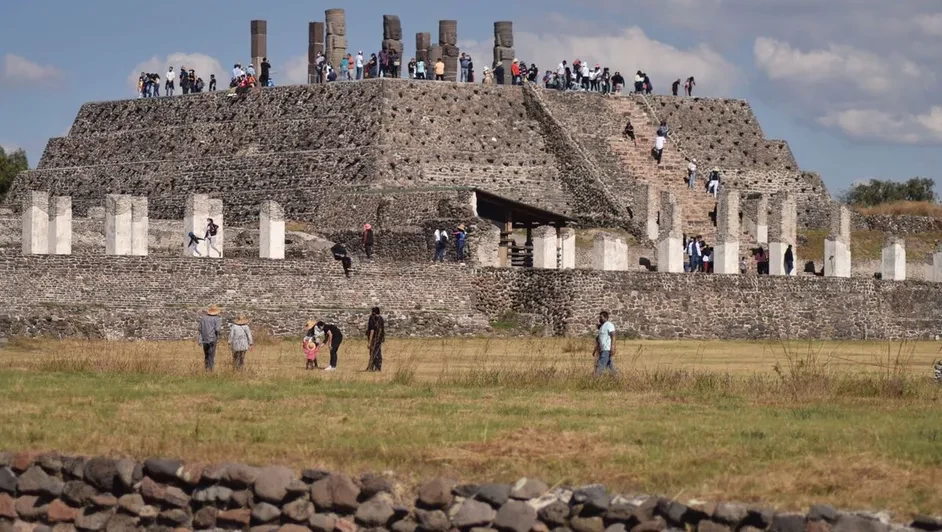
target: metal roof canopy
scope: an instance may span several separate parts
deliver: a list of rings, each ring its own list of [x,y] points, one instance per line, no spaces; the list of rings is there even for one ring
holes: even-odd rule
[[[476,196],[478,217],[488,219],[502,223],[512,223],[514,227],[532,227],[544,225],[549,225],[557,227],[562,227],[575,220],[569,217],[516,201],[507,199],[485,191],[474,188]]]

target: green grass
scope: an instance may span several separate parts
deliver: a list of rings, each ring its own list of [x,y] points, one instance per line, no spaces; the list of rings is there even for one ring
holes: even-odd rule
[[[853,231],[851,237],[851,253],[854,261],[863,260],[876,260],[881,258],[885,237],[884,232],[874,231]],[[906,241],[907,255],[913,260],[921,260],[928,253],[933,253],[937,242],[942,241],[942,233],[921,233],[914,235],[906,235]],[[823,261],[824,247],[824,242],[828,235],[828,231],[805,231],[801,233],[807,240],[805,244],[798,247],[798,255],[800,259]]]

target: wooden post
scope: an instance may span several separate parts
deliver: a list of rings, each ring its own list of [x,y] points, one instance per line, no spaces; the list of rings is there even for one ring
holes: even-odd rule
[[[501,267],[509,267],[511,266],[510,262],[509,243],[513,228],[511,213],[508,211],[505,215],[505,219],[504,228],[501,234],[499,248],[499,259]]]

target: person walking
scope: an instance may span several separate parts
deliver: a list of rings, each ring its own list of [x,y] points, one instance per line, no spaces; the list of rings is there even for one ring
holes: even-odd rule
[[[362,236],[362,244],[365,251],[366,255],[368,261],[372,261],[372,257],[374,242],[375,242],[373,230],[371,224],[367,223],[368,224],[364,224],[364,228]]]
[[[335,260],[340,261],[345,275],[348,279],[350,276],[350,272],[352,265],[352,259],[348,256],[346,248],[343,244],[338,242],[330,250]]]
[[[329,366],[324,371],[336,371],[338,360],[338,354],[339,348],[343,340],[343,334],[339,327],[333,324],[329,324],[322,321],[318,321],[315,326],[321,329],[324,333],[326,337],[325,342],[330,354]]]
[[[215,251],[220,258],[222,256],[222,252],[215,247],[214,242],[218,234],[219,226],[215,224],[212,218],[208,218],[204,236],[204,239],[207,243],[207,257],[212,257],[211,251]]]
[[[687,79],[685,83],[684,82],[685,95],[689,97],[692,96],[693,88],[697,85],[693,76],[692,76]]]
[[[246,352],[252,349],[254,342],[252,334],[248,325],[249,319],[241,313],[230,328],[229,341],[233,362],[233,368],[240,371],[244,366]]]
[[[382,358],[382,345],[385,339],[385,323],[379,307],[373,307],[368,321],[367,332],[369,355],[369,363],[366,371],[373,371],[380,372],[382,369],[383,356]]]
[[[610,320],[608,311],[601,311],[598,317],[598,330],[596,338],[596,362],[595,375],[600,376],[607,372],[616,373],[616,369],[614,363],[614,358],[616,354],[615,328]]]
[[[695,184],[697,169],[697,162],[695,158],[691,158],[693,159],[689,159],[688,170],[688,185],[691,190],[695,188]]]
[[[784,263],[785,275],[790,276],[794,274],[794,255],[793,250],[791,245],[788,245],[784,255]]]
[[[466,229],[464,224],[459,224],[455,233],[457,261],[463,263],[465,259],[465,247],[466,243],[467,235]]]
[[[436,229],[434,233],[435,253],[433,260],[435,262],[443,262],[447,248],[449,239],[448,232],[444,229]]]
[[[215,355],[216,348],[222,326],[222,321],[219,316],[220,312],[220,308],[216,305],[210,305],[200,319],[198,330],[198,344],[202,347],[204,354],[204,366],[207,371],[211,371],[214,369]]]

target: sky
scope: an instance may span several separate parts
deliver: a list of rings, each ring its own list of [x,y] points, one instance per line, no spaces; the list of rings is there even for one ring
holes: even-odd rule
[[[320,2],[309,0],[160,0],[152,3],[111,0],[4,0],[0,22],[0,147],[25,149],[34,167],[50,137],[65,136],[83,102],[133,98],[136,76],[143,70],[165,74],[167,66],[195,68],[207,81],[209,72],[226,81],[233,62],[247,63],[250,58],[249,24],[252,19],[268,20],[268,54],[278,86],[306,82],[307,22],[323,20],[325,8],[345,8],[350,51],[374,52],[381,45],[383,13],[401,17],[406,55],[414,55],[415,32],[428,31],[437,40],[438,19],[458,19],[459,48],[472,54],[479,70],[491,56],[494,20],[513,20],[517,58],[545,69],[577,58],[625,72],[647,71],[658,93],[665,93],[674,79],[696,76],[698,95],[748,99],[768,138],[788,140],[801,169],[819,172],[833,194],[869,178],[904,180],[917,175],[942,181],[942,100],[936,89],[942,75],[942,1],[929,0],[630,0],[476,0],[472,2],[417,0],[373,0]]]

